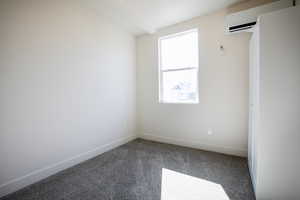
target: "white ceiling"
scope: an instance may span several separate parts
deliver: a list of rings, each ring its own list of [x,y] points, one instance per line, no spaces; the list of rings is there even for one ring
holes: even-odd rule
[[[84,0],[85,4],[94,9],[100,15],[107,17],[136,35],[147,33],[152,33],[161,28],[167,26],[209,13],[243,0]]]

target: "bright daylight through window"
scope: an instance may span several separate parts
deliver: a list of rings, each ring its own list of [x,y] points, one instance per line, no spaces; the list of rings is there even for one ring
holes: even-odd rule
[[[160,84],[159,99],[161,103],[198,103],[198,31],[195,29],[185,32],[167,36],[159,38],[159,52]]]

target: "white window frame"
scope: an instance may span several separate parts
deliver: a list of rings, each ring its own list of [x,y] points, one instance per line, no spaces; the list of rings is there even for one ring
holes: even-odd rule
[[[199,75],[199,34],[198,29],[191,29],[186,31],[185,31],[160,37],[158,39],[158,68],[159,74],[159,103],[168,104],[198,104],[199,102],[199,79],[198,81]],[[176,37],[190,33],[192,32],[197,32],[198,39],[197,43],[198,55],[198,66],[194,67],[187,66],[183,67],[179,67],[175,69],[162,69],[161,58],[161,41],[165,39]],[[195,70],[196,76],[196,99],[195,101],[187,102],[172,102],[164,101],[163,96],[163,72],[179,71],[183,71],[185,70]]]

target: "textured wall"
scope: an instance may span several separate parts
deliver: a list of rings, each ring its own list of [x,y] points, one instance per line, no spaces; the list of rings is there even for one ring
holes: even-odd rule
[[[0,92],[1,96],[0,103],[0,186],[35,171],[52,165],[85,152],[135,134],[135,41],[134,37],[103,19],[96,16],[73,1],[37,1],[1,1],[0,12]]]
[[[170,142],[185,144],[210,150],[240,155],[246,155],[247,149],[248,115],[248,65],[249,41],[250,35],[246,33],[228,36],[224,34],[224,20],[228,10],[224,10],[216,13],[198,18],[163,29],[155,34],[142,36],[137,39],[137,66],[138,122],[139,126],[138,133],[147,137],[155,138],[159,140],[164,139]],[[198,28],[199,32],[199,58],[200,62],[199,71],[199,104],[194,105],[182,104],[158,104],[158,68],[157,39],[161,36],[173,33],[187,30],[192,28]],[[220,45],[224,46],[225,52],[220,52]],[[213,131],[213,135],[208,135],[208,129]]]

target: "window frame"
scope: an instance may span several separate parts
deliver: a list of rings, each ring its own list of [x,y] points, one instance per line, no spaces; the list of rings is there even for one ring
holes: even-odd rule
[[[158,40],[158,68],[159,74],[158,72],[159,80],[158,88],[159,90],[159,103],[166,104],[199,104],[199,32],[197,28],[192,28],[194,29],[189,29],[189,30],[176,33],[163,36],[159,37]],[[197,55],[198,62],[198,66],[194,67],[187,66],[183,67],[176,67],[176,69],[162,69],[162,65],[161,46],[161,41],[167,39],[176,37],[187,34],[192,32],[196,32],[197,34],[197,43],[198,57]],[[195,70],[196,82],[196,99],[195,101],[185,102],[179,102],[181,101],[174,102],[164,101],[163,94],[164,96],[163,79],[163,74],[164,72],[181,71],[185,71],[188,70]]]

